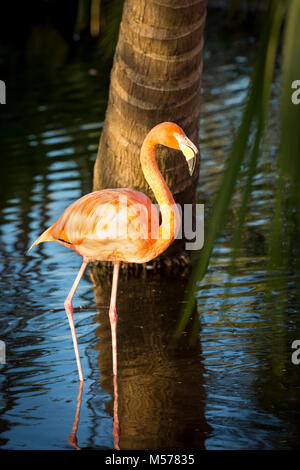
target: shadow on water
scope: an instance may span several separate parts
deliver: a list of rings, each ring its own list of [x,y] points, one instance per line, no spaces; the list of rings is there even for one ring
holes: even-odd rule
[[[174,336],[184,296],[187,279],[178,277],[167,277],[151,274],[141,279],[120,276],[117,307],[118,315],[118,414],[120,426],[120,449],[202,449],[210,429],[205,418],[205,408],[204,367],[202,361],[201,344],[198,336],[192,340],[193,321],[192,320],[176,342]],[[111,335],[107,308],[100,308],[95,319],[98,325],[95,332],[99,340],[95,348],[99,352],[98,363],[103,389],[113,395],[111,371],[112,364],[111,351]],[[109,305],[111,285],[110,279],[94,285],[95,299],[97,304]],[[93,267],[91,275],[94,282],[97,277],[97,267]],[[108,411],[112,416],[114,401],[108,405]]]

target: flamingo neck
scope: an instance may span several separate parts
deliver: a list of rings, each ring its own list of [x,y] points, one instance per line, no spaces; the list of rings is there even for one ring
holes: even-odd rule
[[[152,190],[160,208],[162,218],[162,222],[159,228],[159,242],[161,246],[160,253],[170,244],[177,235],[180,225],[180,218],[179,211],[170,190],[167,185],[157,165],[155,157],[155,149],[159,143],[159,136],[156,132],[150,132],[146,137],[142,146],[140,159],[143,172],[146,180]]]

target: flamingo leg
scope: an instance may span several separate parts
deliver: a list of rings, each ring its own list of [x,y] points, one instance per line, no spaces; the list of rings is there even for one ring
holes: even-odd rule
[[[86,268],[88,261],[83,258],[83,262],[72,287],[64,303],[65,308],[66,312],[68,318],[71,331],[74,348],[75,354],[76,359],[77,363],[79,378],[80,381],[83,382],[83,377],[80,359],[78,347],[77,340],[73,318],[73,309],[72,300],[74,296],[76,290]]]
[[[120,438],[120,427],[118,415],[118,400],[119,402],[118,393],[117,377],[118,376],[114,375],[113,380],[114,396],[113,417],[113,427],[114,445],[116,450],[120,450],[119,444]]]
[[[120,262],[119,261],[112,264],[114,265],[113,276],[112,287],[110,305],[109,314],[111,330],[112,340],[112,347],[113,369],[113,375],[117,376],[117,332],[116,334],[117,326],[117,319],[116,302],[118,282]]]

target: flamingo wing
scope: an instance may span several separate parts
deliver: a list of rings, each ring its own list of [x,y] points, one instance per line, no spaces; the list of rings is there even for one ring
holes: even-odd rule
[[[52,240],[57,241],[73,249],[79,254],[87,259],[112,260],[143,262],[146,252],[158,237],[158,211],[147,196],[140,192],[127,189],[107,189],[87,194],[67,207],[60,217],[32,246],[43,241]]]

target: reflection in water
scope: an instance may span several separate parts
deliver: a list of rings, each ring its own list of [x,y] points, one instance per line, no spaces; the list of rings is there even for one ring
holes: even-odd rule
[[[73,427],[68,440],[71,445],[77,450],[81,450],[81,446],[80,448],[77,441],[77,433],[79,421],[80,411],[82,400],[83,381],[79,381],[79,390],[78,394],[76,412]]]
[[[191,341],[192,321],[176,342],[174,336],[184,295],[187,279],[178,277],[163,277],[153,274],[147,276],[142,279],[133,277],[126,279],[120,272],[118,306],[118,379],[119,389],[118,393],[119,399],[114,401],[114,410],[109,410],[114,416],[114,430],[118,435],[117,408],[120,426],[120,449],[162,449],[166,448],[181,449],[202,449],[210,429],[205,418],[205,391],[203,385],[203,367],[200,341]],[[96,319],[99,325],[95,332],[99,340],[96,348],[99,353],[98,359],[102,388],[112,394],[110,325],[106,309],[101,308]],[[91,274],[93,280],[98,282],[94,286],[96,304],[108,305],[110,296],[111,282],[98,278],[97,268],[93,266]]]
[[[119,444],[120,440],[120,428],[118,412],[119,406],[118,382],[118,378],[117,375],[113,375],[113,393],[114,397],[113,414],[113,430],[114,442],[114,446],[116,450],[120,450]]]
[[[117,376],[114,375],[113,378],[113,434],[114,439],[113,441],[115,450],[120,450],[119,444],[120,436],[120,429],[118,413],[118,400],[119,402],[118,389]],[[78,432],[80,412],[81,408],[82,400],[82,394],[84,383],[83,381],[79,381],[79,391],[78,393],[76,411],[73,426],[68,440],[69,444],[77,450],[83,450],[78,444],[77,432]]]

